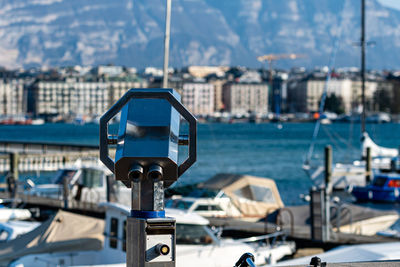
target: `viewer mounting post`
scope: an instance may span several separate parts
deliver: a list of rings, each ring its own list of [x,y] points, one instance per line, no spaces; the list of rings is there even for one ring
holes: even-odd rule
[[[329,242],[330,238],[330,198],[332,191],[331,179],[332,177],[332,147],[329,145],[325,147],[325,195],[324,193],[325,201],[325,206],[324,204],[325,210],[324,209],[325,214],[325,225],[324,240]]]
[[[365,184],[367,185],[371,182],[372,170],[372,160],[371,151],[371,147],[367,147],[366,150],[366,167]]]
[[[196,160],[196,145],[197,123],[195,118],[180,102],[180,96],[174,89],[131,89],[106,112],[100,119],[100,159],[115,175],[116,179],[122,182],[131,189],[132,199],[131,214],[127,221],[127,228],[126,251],[128,267],[174,267],[176,262],[175,237],[175,219],[165,217],[164,204],[164,189],[168,187],[180,177]],[[121,117],[117,136],[108,136],[108,122],[121,110]],[[182,164],[178,166],[178,144],[187,144],[189,148],[188,157]],[[189,123],[189,138],[179,136],[181,116]],[[109,145],[117,146],[114,160],[109,157],[108,149]]]
[[[311,239],[316,241],[325,242],[329,242],[332,238],[331,234],[330,211],[330,198],[332,190],[332,147],[329,145],[325,147],[325,187],[320,188],[314,187],[311,188],[310,193],[311,200],[310,201],[310,215]]]
[[[366,128],[365,127],[366,113],[366,109],[365,88],[365,52],[366,48],[365,33],[365,0],[361,0],[361,79],[362,85],[361,83],[362,89],[362,116],[361,120],[362,124],[361,130],[362,134],[365,132]]]

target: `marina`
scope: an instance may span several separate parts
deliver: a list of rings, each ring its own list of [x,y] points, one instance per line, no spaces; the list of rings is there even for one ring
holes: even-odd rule
[[[240,239],[259,240],[256,236],[262,237],[272,235],[280,232],[289,240],[296,243],[296,249],[303,249],[315,247],[330,249],[341,245],[372,244],[392,242],[396,241],[396,234],[388,235],[388,230],[392,224],[396,222],[399,217],[396,206],[392,207],[396,210],[392,212],[390,207],[385,206],[385,209],[379,209],[379,205],[375,206],[371,209],[366,207],[358,207],[346,202],[346,200],[342,203],[333,203],[330,205],[342,205],[343,218],[339,219],[342,215],[332,215],[332,238],[328,241],[318,241],[318,238],[313,241],[312,234],[312,226],[309,224],[310,208],[309,204],[304,205],[304,195],[307,195],[308,190],[301,190],[295,187],[290,188],[290,185],[296,181],[304,181],[311,189],[312,183],[306,175],[301,169],[301,163],[300,160],[296,170],[286,170],[286,173],[281,173],[278,179],[271,179],[272,183],[265,180],[267,186],[272,186],[268,194],[262,194],[265,202],[270,203],[267,209],[261,212],[261,206],[257,208],[261,213],[257,219],[253,214],[247,219],[241,217],[239,210],[244,209],[237,205],[231,204],[227,206],[220,201],[213,200],[199,199],[200,202],[191,208],[187,205],[185,210],[194,212],[198,209],[203,210],[200,214],[207,217],[210,224],[219,229],[223,229],[222,236],[230,238]],[[21,180],[19,184],[23,186],[28,181],[32,179],[39,182],[25,192],[17,189],[16,201],[14,205],[20,206],[21,204],[29,209],[35,209],[39,208],[43,214],[48,213],[43,211],[52,211],[50,214],[59,209],[93,216],[96,218],[107,218],[107,210],[104,205],[98,205],[98,203],[110,200],[114,202],[118,199],[110,193],[116,188],[109,181],[110,178],[105,179],[109,173],[102,168],[96,167],[95,169],[103,169],[104,176],[96,176],[105,178],[101,183],[105,186],[102,199],[93,199],[89,201],[90,197],[77,199],[76,185],[81,184],[83,180],[87,180],[82,176],[85,172],[76,167],[74,169],[72,164],[68,164],[66,171],[52,172],[42,170],[38,172],[34,169],[26,173],[24,168],[18,168],[18,174]],[[218,174],[214,179],[210,174],[209,179],[200,177],[193,179],[193,177],[198,171],[194,167],[193,172],[189,172],[186,179],[192,182],[182,182],[172,188],[168,194],[173,196],[170,201],[174,201],[175,204],[171,206],[167,200],[166,206],[182,208],[178,201],[188,201],[192,204],[197,198],[176,197],[179,188],[183,188],[185,192],[193,193],[199,197],[194,190],[205,190],[206,188],[218,191],[216,185],[232,188],[230,192],[235,192],[234,182],[239,180],[238,184],[246,187],[246,183],[240,182],[241,175]],[[263,139],[267,142],[276,142],[271,140],[269,135],[264,132],[278,131],[273,124],[244,124],[242,125],[235,125],[236,129],[243,129],[243,134],[253,133],[253,136],[259,136],[259,140]],[[206,137],[199,136],[199,143],[202,144],[202,140],[212,151],[214,144],[209,144],[209,135],[214,134],[210,129],[223,133],[222,129],[229,129],[233,126],[229,124],[199,124],[199,132],[208,136]],[[64,127],[73,128],[84,133],[88,133],[98,127],[95,125],[74,126],[73,125],[47,125],[51,135],[61,139],[67,139],[67,137],[62,136]],[[278,133],[285,135],[291,135],[302,131],[310,133],[313,126],[312,124],[293,124],[287,123]],[[70,152],[65,147],[62,154],[65,156],[89,152],[85,151],[75,152],[74,148],[79,146],[77,140],[88,138],[88,136],[83,135],[82,137],[77,136],[68,140],[69,143],[74,144],[73,148]],[[53,183],[57,180],[62,181],[60,177],[72,171],[72,175],[68,175],[72,184],[61,183],[56,191],[45,184]],[[91,137],[91,141],[87,142],[80,149],[88,148],[93,158],[96,145],[95,138]],[[28,131],[34,131],[36,126],[4,126],[6,131],[8,127],[12,128],[19,127],[19,133],[26,131],[25,135],[31,135]],[[381,133],[387,132],[378,128],[397,128],[398,124],[389,124],[375,125],[367,125]],[[240,131],[236,131],[236,136],[233,136],[232,140],[226,139],[224,134],[220,136],[222,142],[232,143],[242,137]],[[233,213],[209,212],[212,210],[220,210],[217,205],[225,205]],[[392,140],[386,138],[385,145],[395,147],[396,137]],[[15,145],[17,153],[23,157],[27,150],[27,145],[24,152],[20,149],[21,145]],[[280,147],[276,147],[276,152],[272,151],[265,151],[267,159],[269,153],[273,155],[284,149]],[[9,199],[11,195],[5,190],[0,195],[1,199]],[[243,146],[248,146],[247,141],[241,144],[236,142],[238,151],[243,151]],[[94,163],[78,161],[78,166],[93,166]],[[52,157],[54,149],[49,149],[45,154],[42,150],[41,156],[45,158],[47,153]],[[298,175],[293,177],[293,181],[286,181],[287,177],[292,171]],[[349,126],[348,124],[339,124],[335,127],[343,127],[342,132],[346,132]],[[270,199],[279,200],[275,206],[271,206],[270,200],[265,199],[268,195]],[[60,250],[58,261],[68,262]],[[306,151],[307,144],[305,136],[303,141],[299,140],[298,143],[302,143]],[[39,256],[28,256],[26,260],[20,262],[28,262]],[[380,226],[372,231],[362,227],[374,227],[374,224]],[[330,142],[329,136],[321,135],[321,139]],[[122,202],[129,206],[129,196]],[[275,167],[281,169],[279,161],[275,161]],[[271,177],[273,173],[263,172],[266,177]],[[293,200],[291,204],[286,204],[285,199]],[[36,140],[32,140],[37,147],[40,141]],[[228,198],[224,201],[232,201],[232,194],[230,198],[228,193]],[[51,143],[56,144],[59,139],[53,139]],[[122,254],[121,259],[114,262],[122,261],[126,257]],[[248,203],[246,206],[248,211],[252,210]],[[53,135],[52,131],[59,131],[57,135]],[[261,152],[253,149],[253,153],[257,154]],[[28,174],[38,175],[36,179]],[[48,262],[44,259],[48,256],[43,255],[43,262]],[[289,254],[294,254],[294,246]],[[288,145],[283,142],[281,146],[285,147]],[[203,206],[207,206],[208,212],[205,211]],[[261,184],[254,181],[255,185],[259,186]],[[7,148],[10,150],[4,151],[9,153],[13,149]],[[222,149],[222,154],[228,153]],[[304,151],[299,151],[299,154],[304,154]],[[259,157],[252,157],[259,161]],[[285,167],[285,163],[289,158],[282,163]],[[81,154],[85,159],[86,154]],[[331,127],[329,124],[323,127]],[[253,179],[265,179],[254,177]],[[89,185],[83,186],[89,189]],[[107,187],[113,188],[113,190],[107,189]],[[217,208],[211,208],[214,204]],[[351,215],[345,215],[350,211]],[[380,232],[387,233],[377,235]],[[325,145],[322,141],[320,146]],[[230,153],[235,154],[231,149]],[[368,219],[369,215],[373,220]],[[17,144],[19,142],[15,141],[13,143]],[[9,154],[4,154],[10,158]],[[341,192],[339,197],[343,197]],[[351,195],[347,195],[351,200]],[[366,220],[364,224],[361,220]],[[53,254],[52,259],[56,259]],[[259,170],[253,173],[259,173]],[[130,194],[127,190],[127,196]],[[330,211],[334,213],[335,209]],[[355,154],[360,152],[354,151]],[[378,135],[377,139],[381,139]],[[214,182],[207,182],[209,180]],[[76,259],[80,258],[78,255]]]
[[[101,5],[74,13],[74,32],[83,23],[88,30],[86,38],[100,46],[96,47],[77,37],[71,42],[74,52],[61,49],[63,42],[50,43],[38,22],[39,35],[12,40],[18,47],[5,62],[20,68],[0,70],[0,266],[20,267],[27,266],[60,267],[69,266],[190,267],[348,266],[400,266],[400,126],[399,122],[400,72],[382,67],[380,71],[370,69],[366,59],[367,47],[376,41],[367,39],[367,22],[382,20],[376,11],[382,7],[386,18],[399,16],[400,7],[382,0],[342,1],[326,4],[285,0],[277,13],[270,12],[279,2],[245,3],[240,0],[232,2],[227,11],[223,4],[206,1],[188,1],[173,9],[171,0],[166,0],[164,30],[157,29],[164,17],[153,11],[144,19],[136,19],[152,8],[128,1],[116,24],[125,30],[115,29],[110,33],[100,30],[111,42],[105,43],[90,31],[91,25],[102,25],[100,15],[97,22],[76,20],[82,15],[102,9]],[[158,48],[162,34],[164,42],[163,69],[147,67],[139,71],[132,66],[94,65],[99,47],[103,46],[102,64],[123,53],[125,63],[132,60],[132,51],[141,51],[150,58],[149,46]],[[348,67],[355,52],[345,52],[346,35],[354,39],[355,29],[361,30],[360,40],[353,44],[360,47],[361,68]],[[244,55],[263,64],[259,69],[228,65]],[[186,22],[183,18],[177,20],[188,28],[180,31],[171,21],[171,17],[190,14],[191,21],[201,9],[205,19]],[[330,54],[327,66],[305,69],[294,64],[320,60]],[[289,33],[300,40],[275,50],[272,45]],[[207,46],[189,34],[192,22],[199,35],[207,27]],[[190,47],[181,50],[182,40],[170,44],[171,35],[190,37]],[[308,31],[301,21],[312,5],[311,15],[306,24],[319,26],[317,31]],[[44,1],[41,5],[65,10],[64,1]],[[41,59],[42,55],[57,54],[55,50],[63,50],[62,60]],[[273,65],[281,61],[294,61],[289,71]],[[186,59],[180,68],[169,68],[170,55],[172,61]],[[212,41],[211,28],[222,28],[217,41]],[[313,41],[315,35],[330,40],[331,44]],[[197,12],[187,13],[190,2],[195,2]],[[56,25],[62,16],[43,19]],[[11,2],[2,6],[11,14],[14,8]],[[286,21],[283,27],[273,27],[277,19]],[[222,53],[220,47],[225,41],[231,47]],[[111,5],[105,10],[113,16],[115,6]],[[135,37],[135,50],[127,42]],[[50,50],[31,49],[39,44]],[[3,21],[2,32],[6,33],[7,21]],[[267,36],[259,31],[271,27]],[[66,66],[75,63],[77,57],[82,64]],[[381,22],[385,29],[392,23]],[[259,32],[254,39],[249,32]],[[60,36],[66,35],[60,26]],[[0,51],[11,52],[2,46]],[[154,60],[160,65],[161,57]]]

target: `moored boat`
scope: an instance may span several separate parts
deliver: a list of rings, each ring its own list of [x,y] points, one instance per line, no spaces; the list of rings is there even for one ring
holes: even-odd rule
[[[174,197],[166,202],[166,207],[175,208],[197,213],[204,217],[237,218],[250,221],[256,221],[263,218],[269,213],[284,207],[278,189],[274,180],[268,178],[258,177],[247,175],[221,173],[214,176],[202,183],[198,184],[192,193],[196,197]],[[179,192],[179,187],[176,191]]]
[[[105,203],[106,217],[104,221],[61,211],[53,219],[34,230],[12,241],[8,244],[0,245],[0,264],[8,263],[12,266],[47,266],[49,262],[56,263],[62,262],[66,265],[107,265],[126,266],[125,225],[127,217],[131,211],[121,204]],[[167,216],[175,217],[177,223],[176,238],[176,244],[177,266],[232,266],[244,251],[252,253],[256,256],[256,265],[274,263],[281,258],[294,252],[295,247],[293,242],[259,243],[268,236],[239,241],[230,239],[218,239],[207,226],[209,221],[196,214],[173,209],[166,209]],[[11,248],[15,248],[19,246],[13,253],[5,253]],[[77,245],[80,239],[85,245]],[[78,223],[86,221],[83,226]],[[275,234],[270,238],[276,238]]]
[[[82,165],[60,169],[53,178],[50,183],[42,184],[34,184],[29,188],[23,192],[25,195],[45,198],[63,200],[65,188],[75,200],[87,203],[98,203],[107,201],[107,193],[113,193],[114,200],[123,204],[130,204],[130,192],[126,187],[122,186],[111,177],[112,173],[102,165],[96,164],[80,164]],[[107,182],[112,180],[112,185]]]
[[[371,184],[364,186],[357,186],[353,187],[352,192],[353,196],[360,202],[364,201],[381,202],[400,202],[400,174],[396,173],[382,173],[375,176]]]

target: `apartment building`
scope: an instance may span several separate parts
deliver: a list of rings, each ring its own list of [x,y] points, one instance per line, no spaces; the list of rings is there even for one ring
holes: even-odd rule
[[[290,104],[294,111],[299,112],[315,112],[319,110],[320,101],[326,85],[326,80],[322,78],[306,78],[296,83],[296,86],[291,88],[289,92],[290,96],[289,98]],[[335,95],[341,99],[343,106],[344,113],[349,113],[358,108],[361,104],[361,81],[354,80],[347,78],[340,79],[332,78],[328,85],[327,92],[327,96]],[[377,82],[369,81],[366,84],[366,98],[368,103],[367,108],[371,110],[369,105],[372,105],[374,94],[377,88]]]
[[[225,110],[235,115],[243,115],[249,112],[253,113],[262,114],[266,114],[268,111],[268,103],[269,87],[267,84],[259,83],[228,83],[223,86],[223,101],[225,106]]]
[[[10,80],[0,80],[0,116],[21,115],[26,114],[27,104],[27,99],[25,89],[24,91],[25,84],[23,79],[12,79]]]
[[[136,81],[108,81],[106,82],[109,94],[109,100],[108,107],[112,106],[115,102],[119,100],[127,91],[133,88],[147,88],[148,86],[147,82],[143,80],[138,80]]]
[[[366,107],[365,107],[367,111],[373,111],[374,109],[374,97],[375,93],[378,89],[378,82],[376,81],[366,81],[365,84],[365,91]],[[362,104],[362,84],[361,80],[357,80],[352,82],[352,86],[351,91],[352,89],[351,100],[351,106],[353,110],[358,109],[360,109]]]
[[[223,86],[226,82],[226,80],[222,79],[210,79],[208,82],[214,86],[214,107],[215,111],[219,111],[224,108],[224,105],[222,97],[223,93]]]
[[[60,115],[64,116],[77,115],[82,115],[97,116],[103,114],[105,110],[109,107],[109,96],[108,87],[105,82],[84,82],[73,80],[68,80],[64,81],[40,81],[35,84],[33,88],[34,92],[34,113],[38,115]]]
[[[101,115],[131,88],[143,88],[147,87],[147,83],[141,80],[135,81],[120,81],[116,80],[110,81],[82,81],[78,79],[68,79],[61,81],[39,81],[33,86],[34,108],[34,113],[38,115],[54,115],[71,116],[78,115],[97,116]]]
[[[184,82],[182,88],[182,102],[185,107],[194,114],[200,116],[205,116],[213,114],[215,110],[215,103],[214,99],[215,95],[215,90],[214,85],[209,83],[203,82]]]

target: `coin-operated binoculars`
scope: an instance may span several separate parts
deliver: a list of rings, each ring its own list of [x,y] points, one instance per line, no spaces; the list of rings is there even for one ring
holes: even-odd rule
[[[180,95],[174,89],[131,89],[106,112],[100,119],[100,159],[115,175],[116,179],[121,181],[132,191],[131,215],[127,220],[127,236],[126,241],[127,267],[139,266],[166,267],[175,266],[176,257],[175,248],[175,219],[165,217],[164,204],[164,189],[168,187],[182,175],[196,160],[196,119],[180,102]],[[121,114],[118,136],[108,136],[108,123],[120,110]],[[178,145],[189,145],[188,158],[180,165],[178,165]],[[179,136],[180,121],[181,115],[189,124],[189,136]],[[116,145],[115,161],[110,158],[108,149],[109,145]]]

